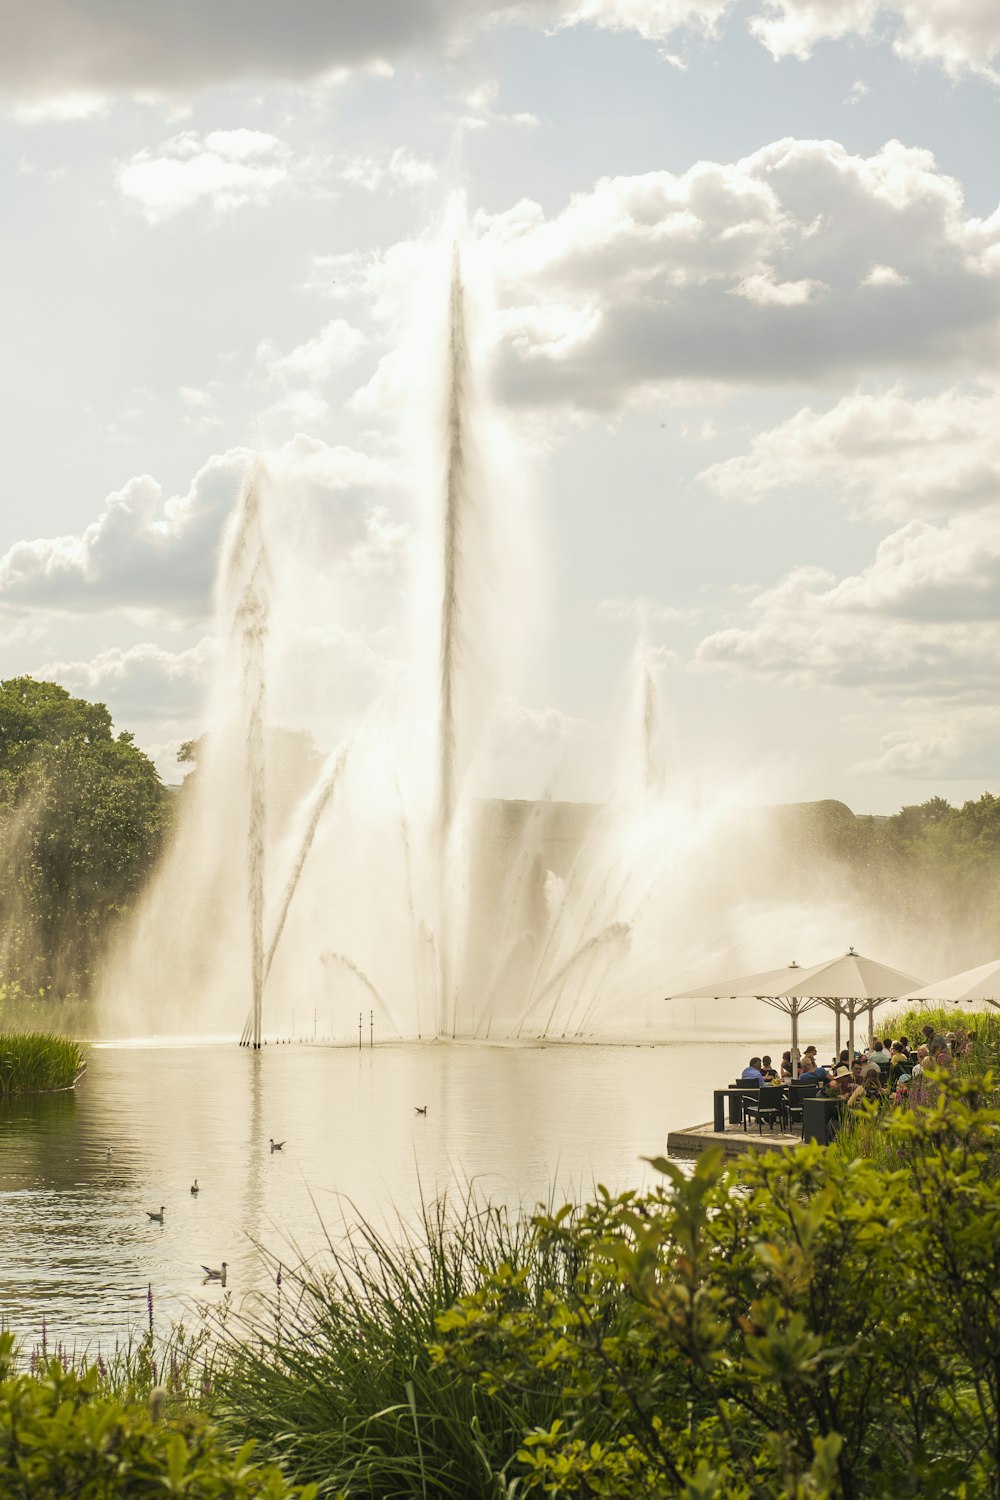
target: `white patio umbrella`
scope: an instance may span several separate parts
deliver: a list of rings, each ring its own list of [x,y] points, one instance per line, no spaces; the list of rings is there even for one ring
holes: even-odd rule
[[[814,972],[814,968],[803,968],[793,961],[782,968],[721,981],[698,988],[687,988],[665,999],[738,998],[754,998],[789,1015],[791,1022],[791,1056],[793,1077],[798,1073],[798,1020],[800,1015],[822,1003],[819,999],[799,993],[796,986]]]
[[[839,1025],[841,1015],[848,1018],[850,1055],[854,1049],[854,1021],[867,1008],[871,1032],[873,1011],[878,1006],[909,992],[921,983],[918,979],[859,954],[851,947],[848,953],[822,963],[802,968],[794,963],[783,968],[685,991],[669,998],[754,997],[790,1015],[792,1026],[792,1056],[793,1074],[798,1072],[798,1016],[819,1004],[833,1010],[837,1018],[837,1045],[839,1053]]]
[[[1000,1010],[1000,960],[996,960],[959,973],[908,993],[900,998],[909,1002],[933,1004],[946,1002],[957,1003],[981,1001]]]

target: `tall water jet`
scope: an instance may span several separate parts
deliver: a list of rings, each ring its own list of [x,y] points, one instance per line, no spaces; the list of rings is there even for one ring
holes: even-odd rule
[[[451,907],[454,894],[451,880],[460,765],[459,748],[460,672],[464,650],[464,598],[466,586],[465,528],[467,511],[473,500],[468,482],[467,424],[469,391],[469,366],[464,292],[458,243],[453,246],[449,303],[446,411],[447,419],[442,528],[442,583],[438,675],[437,780],[437,841],[439,901],[439,1034],[453,1035],[457,1029],[458,996],[455,990],[455,927]]]
[[[232,540],[224,566],[223,596],[230,616],[228,647],[238,664],[239,692],[239,728],[243,754],[242,776],[246,800],[246,893],[250,932],[251,983],[251,1019],[243,1040],[259,1049],[262,1038],[262,1005],[265,974],[264,917],[265,846],[267,831],[265,729],[266,691],[265,655],[269,624],[270,580],[266,547],[261,522],[261,492],[264,481],[264,470],[256,460],[250,467],[243,487]]]

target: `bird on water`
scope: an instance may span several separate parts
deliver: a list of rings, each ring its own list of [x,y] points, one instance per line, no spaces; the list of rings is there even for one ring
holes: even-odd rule
[[[272,1153],[283,1149],[286,1142],[284,1141],[277,1142],[272,1138],[270,1138],[270,1149]]]
[[[197,1178],[195,1178],[191,1186],[190,1191],[192,1195],[197,1195],[200,1190]]]
[[[428,1105],[422,1106],[414,1106],[415,1112],[419,1115],[427,1115],[428,1109]]]
[[[164,1224],[164,1218],[165,1210],[162,1204],[158,1212],[147,1211],[148,1218],[152,1221],[160,1224]]]
[[[221,1264],[221,1269],[217,1269],[202,1265],[206,1280],[218,1280],[224,1285],[227,1278],[227,1262],[223,1261]]]

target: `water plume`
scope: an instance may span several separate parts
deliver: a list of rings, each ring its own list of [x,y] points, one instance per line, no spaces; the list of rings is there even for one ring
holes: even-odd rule
[[[223,569],[223,596],[230,608],[230,647],[238,665],[240,717],[239,726],[243,749],[243,777],[246,794],[246,890],[250,935],[252,1021],[247,1040],[255,1049],[261,1046],[265,965],[264,938],[264,890],[267,823],[265,724],[267,689],[265,658],[269,621],[269,567],[261,520],[261,492],[264,480],[263,466],[256,462],[250,467],[244,485],[233,535]]]
[[[311,801],[311,807],[306,810],[306,823],[298,853],[283,894],[281,905],[264,964],[264,983],[268,979],[289,912],[321,820],[343,774],[348,758],[349,746],[345,745],[333,759]]]

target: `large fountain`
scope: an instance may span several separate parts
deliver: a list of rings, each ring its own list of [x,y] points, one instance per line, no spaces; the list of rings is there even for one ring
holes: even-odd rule
[[[634,650],[606,794],[588,804],[554,801],[541,786],[532,801],[499,801],[482,784],[483,754],[517,646],[517,618],[532,617],[526,592],[537,547],[526,510],[516,506],[497,413],[485,398],[474,352],[462,258],[454,247],[436,338],[442,369],[425,373],[428,499],[411,566],[409,658],[382,695],[332,738],[293,703],[296,734],[287,734],[289,651],[282,623],[292,602],[335,614],[338,600],[309,569],[310,542],[288,525],[281,485],[259,459],[250,465],[223,550],[217,591],[218,661],[196,773],[184,789],[176,838],[127,940],[109,963],[104,986],[107,1024],[113,1031],[241,1033],[244,1045],[293,1034],[340,1039],[634,1036],[662,1017],[665,980],[683,968],[751,956],[742,939],[752,927],[754,955],[783,940],[782,912],[754,895],[754,855],[735,851],[738,797],[733,789],[697,797],[666,764],[653,654],[642,639]]]

